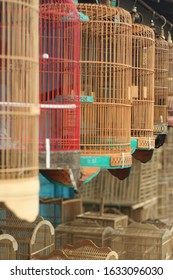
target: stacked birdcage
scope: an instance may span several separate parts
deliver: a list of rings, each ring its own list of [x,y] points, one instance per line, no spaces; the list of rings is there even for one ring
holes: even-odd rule
[[[104,247],[107,239],[108,239],[113,230],[113,228],[109,226],[105,227],[101,226],[97,222],[93,221],[79,220],[75,220],[70,222],[58,225],[55,229],[55,248],[57,249],[61,249],[65,244],[69,244],[73,245],[85,239],[87,239],[91,240],[98,246]]]
[[[38,64],[38,0],[34,1],[30,0],[18,0],[12,1],[2,0],[0,3],[0,201],[2,201],[20,217],[32,221],[38,215],[38,194],[39,190],[38,167],[38,127],[39,123],[38,84],[39,79]]]
[[[71,179],[71,174],[74,178],[75,183],[79,177],[80,153],[80,149],[79,145],[80,141],[80,105],[79,107],[80,79],[79,63],[80,53],[80,26],[78,13],[75,5],[72,0],[44,0],[40,2],[40,104],[41,108],[40,121],[39,150],[40,154],[39,161],[42,172],[48,176],[53,178],[58,181],[60,176],[63,177],[63,174],[59,174],[61,170],[66,169],[68,177],[72,184],[74,183]],[[66,180],[68,185],[68,180]]]
[[[157,135],[161,134],[165,135],[167,132],[167,118],[168,96],[168,78],[169,56],[169,48],[168,43],[164,38],[164,36],[160,35],[161,36],[156,36],[155,43],[155,75],[154,86],[155,84],[154,91],[155,100],[154,111],[154,133]]]
[[[173,45],[172,41],[171,34],[172,33],[168,32],[168,36],[169,52],[169,64],[168,81],[168,126],[173,126]]]
[[[141,24],[134,23],[132,26],[132,95],[131,93],[132,101],[132,108],[131,131],[131,136],[138,140],[137,150],[134,155],[134,156],[142,150],[146,150],[145,153],[148,150],[153,150],[155,145],[155,141],[153,132],[154,116],[154,62],[155,40],[155,36],[153,30],[149,27],[145,25]],[[142,152],[140,159],[145,161],[145,159],[142,159]]]
[[[130,99],[131,73],[131,53],[132,27],[130,14],[126,11],[122,9],[104,5],[86,4],[78,4],[78,8],[79,12],[84,14],[88,19],[80,21],[81,29],[81,60],[80,58],[81,71],[81,156],[93,156],[88,163],[91,165],[97,165],[97,156],[105,157],[109,156],[108,162],[102,161],[102,167],[116,168],[121,167],[125,168],[131,166],[130,143],[131,110]]]

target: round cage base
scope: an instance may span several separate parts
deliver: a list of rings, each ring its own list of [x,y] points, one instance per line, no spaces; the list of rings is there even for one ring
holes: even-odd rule
[[[113,175],[115,177],[116,177],[120,180],[124,180],[126,178],[130,175],[131,167],[127,168],[121,169],[108,169],[108,170],[112,176]]]
[[[137,149],[133,154],[133,156],[137,161],[138,159],[141,163],[145,163],[151,160],[154,152],[154,149],[148,150],[141,150]]]
[[[37,177],[32,177],[34,178],[30,178],[11,180],[0,180],[0,201],[4,203],[8,209],[12,211],[19,219],[25,220],[29,222],[33,222],[36,218],[38,214],[39,210],[39,178]]]
[[[155,148],[157,149],[162,146],[163,146],[164,142],[165,144],[166,136],[168,134],[159,134],[161,135],[157,135],[155,141]]]

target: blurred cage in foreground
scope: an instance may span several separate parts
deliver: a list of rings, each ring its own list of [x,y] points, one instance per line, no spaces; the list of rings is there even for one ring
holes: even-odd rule
[[[37,216],[34,222],[30,223],[19,219],[10,211],[2,205],[0,211],[0,228],[4,234],[8,234],[14,237],[18,244],[17,257],[18,260],[28,260],[32,258],[36,254],[39,252],[40,255],[47,255],[54,250],[55,240],[54,228],[50,222],[42,219],[44,218]]]
[[[38,36],[39,32],[38,27],[38,1],[29,0],[13,1],[2,0],[0,3],[0,199],[21,218],[27,219],[31,221],[35,219],[38,213],[38,193],[39,189],[38,170],[38,141],[39,119],[39,61]]]
[[[0,260],[16,260],[17,256],[18,245],[17,242],[14,237],[8,234],[6,234],[0,233]]]

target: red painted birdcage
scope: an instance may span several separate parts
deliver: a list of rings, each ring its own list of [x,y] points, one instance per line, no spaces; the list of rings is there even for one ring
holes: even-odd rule
[[[39,148],[40,158],[40,169],[45,171],[43,173],[49,175],[54,173],[55,177],[54,169],[58,173],[58,168],[62,169],[66,168],[72,170],[75,180],[78,175],[80,160],[80,141],[79,137],[80,133],[80,108],[79,104],[80,82],[79,59],[80,51],[80,28],[78,12],[75,5],[72,0],[46,0],[40,2],[40,104],[41,108],[40,121]]]
[[[91,165],[97,164],[97,158],[102,156],[102,166],[104,166],[104,158],[110,155],[110,165],[109,169],[123,168],[131,166],[130,141],[130,128],[131,122],[130,118],[131,112],[130,92],[131,80],[131,52],[132,26],[130,14],[123,9],[105,5],[85,4],[80,3],[77,7],[80,13],[83,13],[89,19],[81,19],[81,76],[81,155],[85,157],[90,157],[91,161]]]
[[[38,0],[2,0],[0,3],[0,201],[4,202],[18,217],[30,221],[36,218],[38,214],[39,199],[38,198],[39,190],[38,167],[38,144],[39,110],[38,94],[39,78],[39,55],[38,40],[39,36],[38,23]]]
[[[173,44],[170,31],[168,33],[169,54],[169,64],[168,81],[168,126],[173,126]]]

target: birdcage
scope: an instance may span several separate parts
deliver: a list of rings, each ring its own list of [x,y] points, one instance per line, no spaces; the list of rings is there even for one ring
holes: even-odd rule
[[[138,140],[137,149],[133,155],[135,158],[139,159],[144,162],[149,161],[147,156],[149,150],[150,152],[149,160],[150,160],[155,146],[155,140],[153,131],[154,119],[154,62],[155,40],[155,36],[153,30],[149,27],[145,25],[141,24],[134,23],[132,26],[132,89],[131,93],[132,101],[131,133],[131,136]]]
[[[38,212],[38,193],[39,189],[38,170],[38,132],[39,116],[38,93],[38,1],[27,0],[13,1],[2,0],[0,3],[0,200],[2,201],[20,217],[30,220],[34,220]]]
[[[17,242],[14,237],[8,234],[1,234],[0,232],[0,260],[16,260],[17,253],[18,247],[18,246]]]
[[[117,252],[119,256],[119,259],[132,260],[165,260],[170,258],[172,254],[172,234],[170,230],[165,228],[160,228],[152,224],[131,223],[128,227],[124,228],[118,228],[114,230],[114,232],[109,240],[111,242],[108,246],[113,250]]]
[[[147,203],[152,202],[157,200],[158,177],[157,160],[157,155],[158,154],[154,153],[153,158],[148,162],[144,164],[137,160],[133,159],[133,163],[129,177],[122,181],[110,175],[110,173],[106,170],[102,170],[93,180],[86,184],[79,187],[79,192],[85,204],[99,204],[102,197],[104,198],[104,204],[108,206],[125,206],[129,207],[140,204],[140,206]]]
[[[63,247],[62,252],[66,254],[71,260],[118,260],[118,254],[114,251],[110,250],[112,249],[108,247],[100,247],[96,246],[94,242],[90,240],[84,240],[74,245],[72,245],[68,244]]]
[[[169,52],[169,64],[168,81],[168,126],[173,126],[173,45],[172,41],[171,34],[172,33],[168,32],[168,36]]]
[[[165,218],[165,219],[169,217],[169,181],[164,179],[160,180],[159,179],[158,186],[158,213],[157,217],[162,219]]]
[[[109,226],[113,228],[117,227],[118,226],[127,226],[128,224],[128,217],[127,215],[111,213],[105,213],[104,208],[104,198],[102,198],[100,204],[100,211],[89,211],[76,215],[76,219],[84,220],[89,221],[93,221],[97,222],[100,226],[104,227],[108,227]]]
[[[38,255],[33,259],[42,260],[117,260],[118,258],[118,254],[114,251],[113,251],[108,247],[100,247],[96,246],[94,242],[86,239],[74,245],[66,244],[61,250],[57,249],[55,250],[50,254],[46,257],[42,257]]]
[[[41,216],[45,219],[50,221],[54,227],[61,223],[65,223],[74,220],[75,216],[82,213],[82,200],[79,198],[70,199],[54,198],[40,198],[40,212]]]
[[[35,221],[31,223],[18,219],[12,212],[7,209],[2,207],[0,211],[0,228],[4,233],[12,235],[16,240],[18,244],[17,259],[22,260],[31,259],[35,254],[46,255],[52,252],[54,249],[55,242],[54,237],[55,237],[54,233],[54,229],[52,225],[49,221],[43,220],[43,218],[39,216],[35,219]]]
[[[154,90],[155,101],[154,106],[154,133],[157,135],[161,134],[165,135],[167,132],[167,118],[168,96],[168,76],[169,54],[169,47],[168,43],[164,38],[163,36],[156,36],[155,43],[155,80],[154,85],[155,83]]]
[[[63,224],[58,225],[55,229],[55,247],[56,249],[60,249],[66,245],[66,244],[70,244],[73,245],[85,239],[87,239],[91,240],[98,246],[104,247],[105,245],[106,240],[110,235],[113,230],[113,228],[108,226],[109,227],[103,227],[101,226],[97,223],[93,221],[79,220],[76,220]]]
[[[132,163],[130,149],[131,104],[130,99],[131,73],[131,56],[132,28],[131,17],[129,13],[123,9],[104,5],[86,4],[77,4],[78,11],[89,18],[80,20],[81,32],[81,56],[80,60],[81,72],[81,152],[81,164],[83,166],[99,166],[103,168],[108,168],[112,169],[129,167]]]
[[[73,171],[74,180],[77,181],[79,176],[80,154],[80,108],[79,104],[80,80],[79,62],[80,54],[80,26],[78,13],[75,5],[72,0],[46,0],[40,1],[40,91],[40,108],[41,106],[40,121],[39,148],[39,162],[40,170],[50,177],[54,174],[55,179],[64,167]]]

